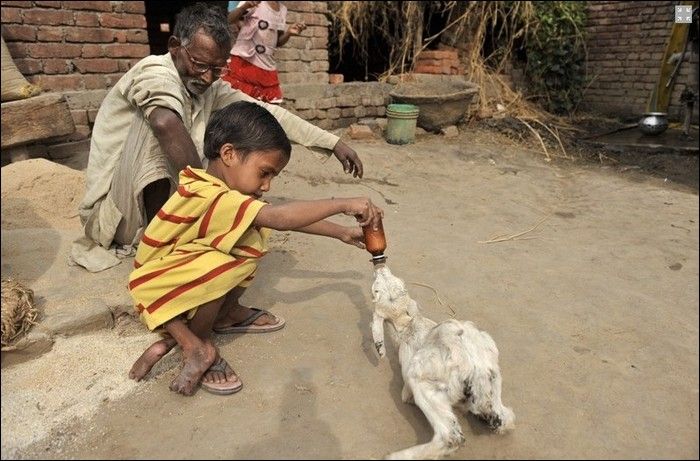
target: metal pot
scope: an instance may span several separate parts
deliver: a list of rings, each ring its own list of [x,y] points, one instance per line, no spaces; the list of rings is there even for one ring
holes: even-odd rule
[[[645,113],[638,123],[639,128],[644,134],[651,135],[657,135],[663,133],[668,127],[667,113],[658,112],[648,112],[650,113]]]

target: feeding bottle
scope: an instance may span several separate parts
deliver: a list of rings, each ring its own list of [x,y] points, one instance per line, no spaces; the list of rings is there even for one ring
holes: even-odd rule
[[[387,258],[384,254],[387,245],[386,242],[383,226],[381,218],[377,222],[377,229],[373,229],[370,224],[363,227],[364,241],[366,249],[372,256],[372,260],[373,264],[380,264],[385,262]]]

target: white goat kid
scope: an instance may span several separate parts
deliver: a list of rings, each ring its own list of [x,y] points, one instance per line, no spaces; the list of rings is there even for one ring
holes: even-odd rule
[[[430,442],[392,453],[387,459],[438,459],[453,452],[464,443],[464,436],[452,406],[457,406],[476,415],[499,433],[512,428],[515,420],[514,412],[501,403],[501,387],[502,381],[498,360],[498,350],[493,340],[486,332],[478,330],[472,322],[451,319],[438,324],[422,315],[416,302],[409,296],[402,280],[394,276],[386,265],[376,265],[375,270],[375,279],[372,286],[374,309],[372,328],[373,338],[378,353],[382,358],[386,354],[383,325],[385,320],[391,324],[395,332],[394,338],[399,346],[399,357],[404,383],[402,391],[402,401],[409,403],[412,399],[423,412],[434,430],[434,436]]]

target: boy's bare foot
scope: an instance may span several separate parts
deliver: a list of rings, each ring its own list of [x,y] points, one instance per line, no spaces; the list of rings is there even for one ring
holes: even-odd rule
[[[179,373],[170,385],[170,390],[189,396],[193,394],[197,385],[204,374],[214,362],[217,356],[217,352],[212,342],[208,340],[203,342],[203,346],[194,348],[187,350],[183,350],[183,366]]]
[[[265,330],[270,331],[274,331],[282,327],[284,321],[280,318],[264,310],[258,309],[240,305],[227,308],[227,312],[214,322],[214,332],[226,332],[229,330],[236,331],[237,326],[247,327],[239,329],[243,332],[251,329],[248,327],[262,327],[257,330],[261,331]],[[248,322],[252,318],[254,318],[252,322]]]
[[[160,340],[149,346],[133,365],[129,373],[129,378],[139,381],[145,377],[156,363],[172,349],[177,343],[174,338],[171,337]]]

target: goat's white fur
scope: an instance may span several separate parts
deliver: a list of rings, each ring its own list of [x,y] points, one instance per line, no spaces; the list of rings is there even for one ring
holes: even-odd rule
[[[498,349],[489,334],[476,328],[472,322],[449,319],[438,324],[422,315],[418,305],[409,295],[402,280],[394,276],[386,265],[376,265],[372,289],[374,308],[372,327],[373,338],[378,354],[383,358],[386,354],[384,339],[384,320],[388,321],[395,331],[394,338],[399,346],[399,357],[404,383],[401,396],[404,402],[414,402],[423,412],[434,430],[434,436],[430,442],[392,453],[386,459],[438,459],[453,452],[465,442],[461,428],[452,406],[457,406],[478,416],[499,433],[514,427],[515,417],[513,411],[501,403],[501,387],[502,381],[498,360]]]

